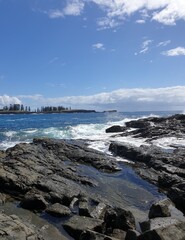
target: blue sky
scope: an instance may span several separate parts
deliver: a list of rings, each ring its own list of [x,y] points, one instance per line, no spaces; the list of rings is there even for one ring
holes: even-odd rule
[[[22,103],[26,105],[30,105],[33,109],[45,105],[62,105],[66,107],[102,110],[107,109],[117,109],[121,111],[150,110],[185,110],[185,0],[179,0],[66,0],[0,0],[0,107],[14,103]]]

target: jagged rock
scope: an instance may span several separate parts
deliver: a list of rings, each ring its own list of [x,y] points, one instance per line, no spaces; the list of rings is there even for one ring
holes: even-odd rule
[[[168,226],[164,227],[162,227],[148,231],[140,235],[137,239],[140,240],[173,240],[171,239],[180,240],[184,240],[185,238],[185,222],[177,222],[179,223],[172,224]]]
[[[125,123],[126,127],[133,128],[143,128],[141,129],[146,128],[150,127],[150,125],[151,125],[149,121],[147,121],[144,119],[138,119],[140,120],[130,121]]]
[[[83,216],[73,216],[66,222],[63,225],[64,228],[68,233],[70,235],[75,239],[80,239],[80,235],[83,234],[81,233],[88,229],[89,230],[101,231],[102,229],[103,220],[95,219]]]
[[[32,191],[30,192],[28,192],[24,197],[20,203],[20,206],[23,208],[31,210],[36,210],[41,211],[45,209],[46,209],[46,208],[48,204],[45,200],[43,196]]]
[[[112,208],[110,207],[106,210],[104,219],[105,225],[105,231],[109,233],[112,233],[113,231],[113,229],[120,229],[126,231],[127,231],[130,229],[135,229],[135,220],[133,214],[129,211],[123,210],[125,209],[116,208]]]
[[[158,202],[153,204],[150,209],[149,212],[149,218],[152,219],[150,218],[163,217],[170,217],[171,215],[169,207],[172,203],[171,202],[169,199],[166,199],[162,200]]]
[[[69,216],[71,213],[70,209],[67,207],[58,203],[56,203],[50,206],[46,209],[46,212],[51,215],[57,217]]]
[[[106,129],[106,133],[111,133],[122,132],[126,130],[126,127],[118,126],[120,125],[115,125]]]
[[[99,203],[93,210],[90,214],[91,217],[94,218],[99,219],[103,219],[106,211],[107,205],[103,203]]]

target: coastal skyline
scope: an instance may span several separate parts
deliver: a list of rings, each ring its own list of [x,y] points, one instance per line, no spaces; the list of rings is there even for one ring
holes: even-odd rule
[[[120,0],[69,0],[65,1],[59,0],[46,1],[38,0],[0,0],[0,28],[1,32],[0,45],[0,108],[6,105],[17,103],[28,105],[33,109],[42,106],[50,105],[54,106],[63,105],[64,107],[81,108],[100,110],[116,109],[120,111],[153,110],[185,110],[185,37],[184,33],[185,27],[185,0],[140,0],[136,1]]]

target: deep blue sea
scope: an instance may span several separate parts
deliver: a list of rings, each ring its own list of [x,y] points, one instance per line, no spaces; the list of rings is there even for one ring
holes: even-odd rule
[[[3,150],[13,146],[20,142],[31,142],[33,138],[38,137],[43,137],[63,139],[82,139],[93,140],[92,147],[104,151],[105,149],[105,143],[109,136],[110,135],[105,134],[105,129],[115,124],[124,125],[125,122],[134,119],[150,116],[169,116],[178,112],[131,112],[125,113],[117,112],[113,113],[107,112],[105,113],[80,113],[46,114],[22,114],[0,115],[0,150]]]

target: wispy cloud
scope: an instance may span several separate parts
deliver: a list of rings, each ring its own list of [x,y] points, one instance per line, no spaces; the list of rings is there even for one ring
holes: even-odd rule
[[[135,21],[137,22],[136,23],[140,24],[144,24],[146,21],[143,19],[139,19]]]
[[[145,40],[144,40],[141,46],[141,50],[140,51],[135,53],[135,55],[142,54],[144,54],[148,52],[150,48],[151,43],[152,45],[153,40],[149,39]]]
[[[127,0],[116,0],[112,1],[106,0],[91,0],[87,1],[83,0],[66,0],[66,4],[65,8],[53,10],[48,12],[48,15],[52,18],[56,18],[63,17],[67,15],[78,16],[82,14],[84,10],[86,5],[92,3],[101,9],[104,15],[100,20],[99,18],[97,22],[100,29],[110,28],[114,28],[123,23],[129,17],[136,13],[140,14],[140,19],[135,22],[140,23],[144,23],[147,19],[150,21],[156,21],[166,25],[175,25],[178,20],[185,20],[185,0],[131,0],[133,1]]]
[[[52,64],[60,59],[58,58],[60,57],[55,57],[51,59],[48,63],[48,64]]]
[[[62,10],[56,9],[55,10],[51,10],[48,12],[47,13],[50,18],[59,18],[64,17],[64,14]]]
[[[170,44],[171,42],[171,40],[168,40],[160,42],[157,44],[157,47],[164,47]]]
[[[179,47],[165,51],[162,52],[163,55],[172,57],[175,56],[185,56],[185,48],[183,47]]]
[[[145,40],[142,44],[142,51],[141,49],[140,53],[146,53],[149,49],[149,47],[153,41],[154,40],[149,39],[147,40]]]
[[[92,47],[94,49],[106,50],[105,49],[105,47],[103,43],[95,43],[97,44],[93,44]]]
[[[157,88],[141,88],[125,89],[121,89],[110,92],[103,92],[98,94],[86,96],[65,96],[57,98],[46,98],[40,95],[27,96],[28,98],[36,101],[36,106],[43,105],[59,105],[70,106],[73,108],[86,108],[99,110],[112,109],[117,109],[121,111],[151,110],[185,110],[185,96],[184,94],[185,90],[185,86],[173,86],[175,87]],[[24,100],[26,100],[26,96],[23,96]]]

